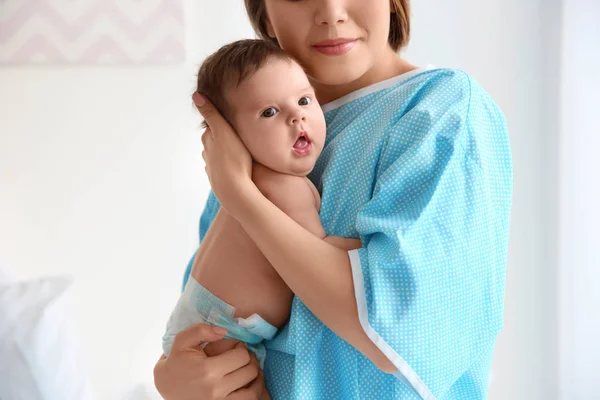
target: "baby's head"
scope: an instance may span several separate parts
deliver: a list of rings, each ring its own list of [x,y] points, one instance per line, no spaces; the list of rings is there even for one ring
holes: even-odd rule
[[[323,149],[326,127],[324,116],[313,89],[300,65],[279,48],[265,41],[248,39],[234,42],[224,46],[206,59],[199,69],[197,91],[209,98],[216,107],[234,128],[256,162],[278,172],[299,176],[305,176],[312,170],[317,158]]]

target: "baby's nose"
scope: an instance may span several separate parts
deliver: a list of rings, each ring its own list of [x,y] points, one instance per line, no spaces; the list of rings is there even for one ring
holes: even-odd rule
[[[292,115],[290,119],[290,125],[296,124],[301,122],[305,122],[306,120],[306,115],[303,113],[299,113]]]

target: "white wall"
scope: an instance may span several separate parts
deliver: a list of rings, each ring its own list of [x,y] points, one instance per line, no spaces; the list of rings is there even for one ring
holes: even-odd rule
[[[564,0],[564,15],[562,102],[563,112],[560,152],[562,168],[561,181],[560,223],[561,263],[560,286],[561,307],[560,311],[561,399],[587,399],[598,398],[598,388],[600,349],[600,292],[597,285],[600,280],[600,256],[598,252],[600,241],[600,158],[598,154],[600,147],[600,125],[598,121],[600,102],[598,95],[600,91],[600,2],[593,0]]]
[[[556,163],[554,159],[557,120],[552,94],[557,83],[555,66],[558,62],[556,24],[560,15],[560,2],[556,0],[524,0],[483,1],[479,0],[443,1],[414,1],[414,32],[408,55],[419,63],[430,62],[437,65],[461,68],[473,75],[498,103],[507,117],[513,152],[514,188],[505,308],[505,327],[497,343],[490,398],[501,400],[556,399],[556,339],[554,335],[556,320],[554,287],[556,270],[555,247],[551,245],[556,228],[556,205],[553,199],[557,190],[554,181]]]
[[[0,254],[25,277],[62,272],[74,273],[78,281],[75,313],[98,399],[146,399],[138,384],[152,382],[152,367],[160,352],[160,339],[168,313],[177,298],[182,272],[197,243],[197,222],[208,188],[202,165],[199,120],[189,100],[197,64],[220,44],[252,34],[240,0],[214,2],[186,0],[189,61],[185,65],[168,67],[118,68],[39,67],[0,69]],[[415,63],[462,68],[473,75],[495,98],[507,115],[513,145],[515,188],[506,305],[506,328],[500,337],[494,368],[492,399],[552,399],[555,391],[555,340],[551,334],[554,322],[553,310],[554,258],[546,245],[552,240],[554,207],[549,198],[557,190],[550,181],[553,169],[549,167],[556,122],[547,79],[557,72],[546,66],[553,53],[545,51],[549,20],[558,19],[547,2],[539,0],[482,2],[478,0],[434,1],[414,1],[413,39],[406,56]]]
[[[199,216],[208,190],[201,157],[200,120],[191,102],[195,72],[200,61],[224,42],[253,34],[243,12],[242,2],[236,0],[220,1],[209,7],[205,1],[186,0],[188,62],[184,65],[153,67],[24,67],[0,68],[0,257],[15,268],[18,276],[29,277],[52,273],[73,273],[77,278],[75,312],[97,399],[144,399],[144,390],[136,385],[141,382],[152,383],[152,367],[161,352],[161,338],[168,315],[177,298],[184,268],[197,245]],[[229,14],[230,24],[221,23],[224,14]]]

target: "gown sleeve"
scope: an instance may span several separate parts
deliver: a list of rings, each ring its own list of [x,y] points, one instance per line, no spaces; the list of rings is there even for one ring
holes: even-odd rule
[[[474,365],[481,362],[481,356],[489,354],[502,327],[505,274],[512,189],[512,167],[509,141],[504,116],[488,95],[469,76],[462,78],[427,95],[410,111],[399,117],[382,152],[371,198],[359,210],[355,224],[364,247],[349,252],[361,325],[370,338],[398,369],[395,376],[424,399],[442,399],[452,397],[453,386]]]

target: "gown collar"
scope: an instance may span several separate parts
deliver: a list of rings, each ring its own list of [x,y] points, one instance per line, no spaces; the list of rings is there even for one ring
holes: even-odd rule
[[[409,79],[424,72],[425,72],[436,68],[429,64],[428,66],[415,69],[388,79],[370,85],[359,89],[321,106],[323,113],[330,111],[359,98],[393,86],[401,82]]]

